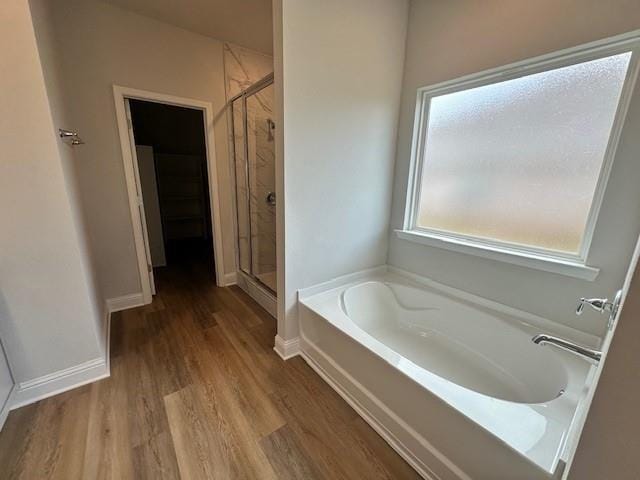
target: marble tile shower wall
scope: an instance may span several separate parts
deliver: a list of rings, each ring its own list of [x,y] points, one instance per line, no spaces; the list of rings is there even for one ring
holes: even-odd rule
[[[224,54],[225,86],[227,99],[231,98],[249,87],[253,84],[267,75],[273,72],[273,57],[250,50],[233,44],[224,43]]]
[[[269,195],[275,191],[275,137],[271,126],[273,121],[273,86],[269,86],[247,99],[247,130],[250,173],[249,177],[250,183],[251,224],[252,270],[257,277],[270,286],[272,278],[269,274],[276,271],[276,237],[275,206],[268,201]]]
[[[249,170],[248,174],[250,195],[248,197],[245,166],[244,137],[242,112],[239,103],[229,110],[229,122],[234,125],[235,137],[230,133],[230,152],[236,152],[234,168],[238,179],[237,192],[238,227],[239,233],[238,243],[240,266],[243,270],[250,271],[275,291],[276,250],[275,241],[275,207],[266,202],[268,194],[275,191],[275,144],[269,122],[273,120],[273,87],[268,87],[255,95],[247,99],[247,138]],[[232,44],[224,44],[225,85],[227,99],[231,98],[247,88],[273,71],[273,58]],[[242,200],[249,197],[249,205]],[[251,245],[249,245],[249,231],[251,231]]]

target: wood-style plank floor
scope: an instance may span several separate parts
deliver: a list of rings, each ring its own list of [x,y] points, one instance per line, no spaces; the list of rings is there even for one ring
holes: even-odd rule
[[[283,479],[396,479],[419,477],[300,357],[284,362],[272,350],[276,322],[238,287],[219,288],[194,263],[157,274],[158,294],[151,305],[113,315],[111,343],[111,377],[13,411],[0,434],[0,478],[5,479]]]

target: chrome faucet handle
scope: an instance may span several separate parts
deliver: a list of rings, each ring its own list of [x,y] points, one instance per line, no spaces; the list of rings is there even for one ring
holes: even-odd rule
[[[585,305],[590,305],[595,311],[602,312],[606,311],[609,312],[609,317],[607,327],[611,329],[622,299],[622,290],[618,290],[613,301],[611,302],[607,299],[601,299],[593,298],[589,299],[585,298],[580,299],[576,308],[576,315],[582,315]]]
[[[576,312],[577,315],[581,315],[583,313],[584,307],[587,304],[591,306],[595,311],[602,312],[606,310],[611,310],[613,304],[606,299],[601,299],[593,298],[589,299],[585,298],[581,298],[577,305]]]

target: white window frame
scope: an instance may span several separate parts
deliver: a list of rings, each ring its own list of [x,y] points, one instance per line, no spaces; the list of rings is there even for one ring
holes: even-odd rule
[[[594,281],[599,272],[598,268],[587,264],[595,227],[622,130],[633,92],[639,68],[640,40],[640,30],[630,33],[556,52],[418,89],[417,94],[408,185],[403,228],[396,231],[398,237],[423,244],[552,272]],[[429,111],[430,98],[501,82],[618,54],[625,52],[632,53],[602,165],[593,198],[579,252],[574,254],[521,245],[505,241],[487,239],[417,226],[425,142]]]

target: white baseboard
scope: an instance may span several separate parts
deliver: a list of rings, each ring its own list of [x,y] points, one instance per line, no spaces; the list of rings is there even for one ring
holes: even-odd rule
[[[110,376],[110,348],[111,326],[111,318],[112,312],[109,308],[109,304],[105,301],[105,307],[104,335],[104,339],[103,352],[108,374],[107,376]]]
[[[105,343],[102,358],[98,358],[31,380],[14,385],[14,389],[5,406],[7,411],[1,410],[0,415],[0,430],[8,410],[12,410],[90,383],[106,378],[110,376],[110,350],[111,316],[109,301],[107,301],[106,315],[104,327]]]
[[[227,273],[223,275],[222,281],[222,285],[219,286],[228,286],[233,285],[237,283],[237,272],[230,272],[232,273]]]
[[[311,357],[307,355],[304,351],[300,351],[300,355],[311,368],[359,414],[390,446],[426,480],[438,480],[438,478],[411,452],[385,427],[365,408],[344,388],[336,381]]]
[[[19,383],[11,405],[12,410],[20,407],[40,400],[75,388],[108,377],[109,373],[108,363],[105,358],[97,358],[78,365],[65,369],[25,382]]]
[[[381,401],[330,358],[321,350],[303,336],[300,340],[299,354],[314,371],[356,411],[404,460],[426,480],[439,480],[443,478],[434,472],[422,458],[429,457],[429,463],[440,464],[439,470],[447,472],[444,478],[454,478],[458,480],[469,480],[471,479],[446,457],[385,406]],[[317,354],[327,368],[312,356]],[[359,400],[354,392],[358,393],[363,400]]]
[[[0,430],[1,430],[5,422],[14,402],[14,398],[18,387],[14,384],[11,390],[4,403],[0,409]]]
[[[287,360],[296,356],[300,354],[300,338],[298,337],[289,340],[285,340],[278,335],[276,335],[274,349],[279,356],[284,360]]]
[[[106,301],[108,311],[112,313],[132,308],[141,306],[145,304],[144,298],[142,292],[136,293],[108,299]]]
[[[250,276],[243,273],[244,272],[239,272],[237,279],[238,280],[237,285],[251,297],[272,316],[277,319],[277,300],[275,296],[258,282]]]

